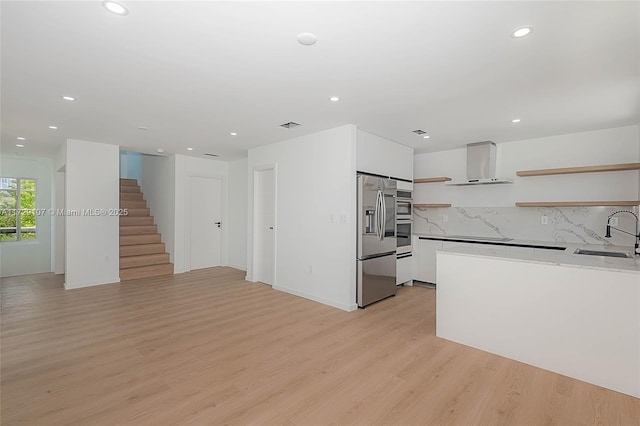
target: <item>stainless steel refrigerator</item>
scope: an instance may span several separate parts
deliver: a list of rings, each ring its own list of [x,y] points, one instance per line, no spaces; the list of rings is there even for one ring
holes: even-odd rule
[[[395,295],[397,289],[396,284],[396,182],[389,179],[366,175],[357,175],[358,188],[357,195],[358,202],[357,207],[357,303],[360,308],[388,297]]]

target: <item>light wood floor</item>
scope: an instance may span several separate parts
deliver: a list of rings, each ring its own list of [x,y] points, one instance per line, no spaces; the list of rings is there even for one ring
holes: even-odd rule
[[[1,425],[50,425],[291,424],[314,425],[336,424],[445,425],[639,425],[640,400],[435,337],[435,290],[415,287],[402,288],[396,297],[356,312],[348,313],[271,289],[268,285],[244,282],[244,273],[230,268],[215,268],[180,275],[67,291],[62,288],[62,278],[49,274],[2,279],[1,346]]]

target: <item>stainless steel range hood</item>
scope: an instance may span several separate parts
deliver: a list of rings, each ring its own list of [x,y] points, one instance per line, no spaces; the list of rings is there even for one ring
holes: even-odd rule
[[[496,146],[494,142],[489,141],[474,143],[467,145],[467,180],[446,182],[447,185],[467,185],[494,184],[513,183],[513,179],[502,177],[495,177],[496,161]]]

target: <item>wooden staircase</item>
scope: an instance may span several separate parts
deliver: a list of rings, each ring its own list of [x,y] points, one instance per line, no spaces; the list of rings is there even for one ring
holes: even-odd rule
[[[136,180],[120,178],[120,209],[128,209],[128,215],[120,215],[120,277],[121,281],[166,275],[172,275],[174,271],[169,254],[165,252],[165,245],[161,241],[161,235],[157,232],[157,228],[144,199]]]

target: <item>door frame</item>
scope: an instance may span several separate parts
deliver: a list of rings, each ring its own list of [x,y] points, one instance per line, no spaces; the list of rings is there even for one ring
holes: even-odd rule
[[[210,179],[217,179],[221,181],[220,201],[221,223],[222,221],[220,244],[220,266],[227,266],[227,245],[228,235],[226,223],[228,227],[227,218],[227,179],[225,175],[213,173],[209,174],[205,173],[187,173],[185,181],[185,215],[184,219],[185,229],[184,233],[185,263],[185,272],[191,271],[191,180],[195,177]]]
[[[273,277],[272,288],[276,288],[277,284],[277,261],[278,255],[277,250],[278,228],[278,203],[277,205],[278,186],[277,163],[272,163],[252,167],[251,172],[251,177],[252,189],[251,198],[252,202],[251,215],[251,276],[247,276],[247,280],[253,282],[257,282],[258,259],[256,255],[258,251],[257,236],[257,202],[258,194],[256,190],[256,182],[258,178],[258,173],[269,170],[273,170],[274,223],[273,254]]]

